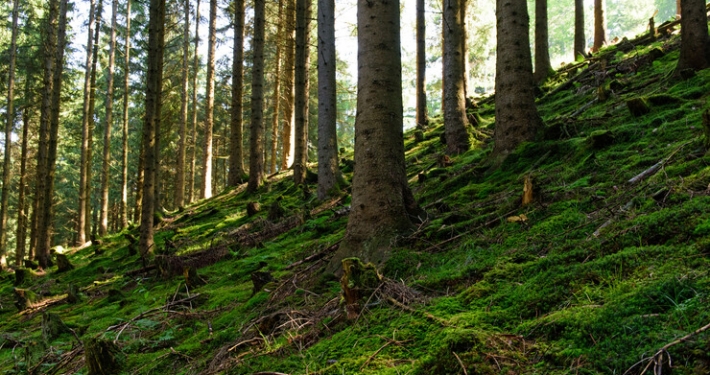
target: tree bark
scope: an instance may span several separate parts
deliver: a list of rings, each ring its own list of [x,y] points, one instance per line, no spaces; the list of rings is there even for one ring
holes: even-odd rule
[[[120,213],[121,217],[121,228],[128,228],[128,126],[129,120],[128,116],[129,100],[130,45],[131,27],[131,1],[127,0],[126,5],[126,27],[124,59],[124,77],[123,110],[122,133],[122,173],[121,184],[122,188],[121,193]]]
[[[193,71],[192,84],[192,135],[191,140],[192,146],[191,163],[188,201],[192,203],[197,195],[195,192],[195,187],[197,160],[196,161],[197,139],[198,105],[197,100],[197,79],[199,71],[199,64],[200,60],[198,51],[200,38],[199,37],[200,14],[199,10],[200,0],[197,0],[195,14],[195,26],[194,49]]]
[[[216,50],[216,30],[217,0],[210,0],[210,19],[208,28],[209,30],[206,87],[204,135],[204,154],[202,184],[202,198],[208,198],[212,197],[212,183],[213,139],[214,103],[215,58]]]
[[[250,165],[249,178],[247,190],[252,193],[254,192],[262,185],[264,176],[264,130],[263,107],[264,57],[265,10],[265,0],[255,0],[254,13],[252,86],[251,107],[250,157]]]
[[[245,7],[244,0],[235,0],[234,19],[234,38],[232,76],[230,137],[229,168],[228,186],[236,186],[244,182],[244,177],[245,173],[243,159],[243,107],[244,63],[244,35]]]
[[[109,55],[106,98],[106,102],[105,106],[106,110],[104,130],[104,139],[102,165],[101,188],[101,200],[99,235],[104,237],[108,232],[109,196],[110,179],[109,179],[111,130],[113,123],[114,78],[115,60],[116,38],[117,14],[117,0],[112,0],[112,14],[111,29],[109,49]]]
[[[4,162],[2,182],[2,192],[0,200],[0,268],[6,263],[7,245],[7,226],[8,208],[11,174],[11,168],[12,134],[14,126],[15,115],[14,104],[14,94],[15,72],[17,43],[19,0],[13,0],[11,42],[9,54],[7,102],[6,115],[5,138]]]
[[[295,63],[295,40],[294,36],[295,26],[295,0],[286,0],[286,15],[285,19],[286,27],[285,37],[284,76],[283,110],[284,114],[282,133],[282,152],[281,169],[285,170],[289,168],[289,162],[291,155],[291,139],[293,132],[292,128],[294,107],[294,95],[293,91],[294,87]]]
[[[280,85],[281,65],[281,44],[280,42],[283,38],[283,0],[278,0],[278,11],[276,52],[274,60],[275,68],[273,94],[272,98],[273,106],[273,112],[271,128],[271,145],[270,168],[270,173],[276,173],[276,159],[280,108],[280,93],[281,89]]]
[[[554,72],[551,66],[549,51],[548,17],[547,12],[547,0],[535,0],[535,68],[533,78],[536,84],[540,85]]]
[[[575,23],[574,46],[574,59],[577,60],[581,57],[586,58],[587,54],[586,47],[585,27],[584,6],[584,0],[575,0]]]
[[[465,86],[464,50],[462,40],[464,30],[462,22],[463,0],[444,0],[443,10],[444,14],[443,30],[444,42],[443,68],[444,84],[444,119],[447,154],[459,154],[468,150],[470,146],[469,136],[466,129]]]
[[[20,176],[18,191],[18,204],[17,209],[18,213],[16,239],[16,258],[15,263],[17,267],[22,267],[25,256],[26,248],[26,239],[29,207],[26,203],[27,181],[27,170],[28,148],[30,120],[33,106],[28,103],[33,103],[33,91],[30,84],[31,80],[27,79],[25,83],[25,99],[27,102],[23,109],[23,123],[21,147]],[[31,76],[30,71],[26,75]]]
[[[184,14],[183,37],[183,56],[181,76],[181,105],[179,130],[178,153],[177,157],[175,189],[173,204],[176,209],[184,206],[185,178],[186,151],[187,139],[188,103],[188,83],[190,34],[189,23],[190,13],[189,0],[184,0]]]
[[[542,125],[542,121],[536,109],[534,98],[534,88],[529,43],[529,20],[526,0],[497,0],[497,33],[496,88],[495,102],[496,114],[496,122],[494,138],[495,144],[492,155],[495,163],[499,163],[522,142],[533,140]]]
[[[676,72],[686,69],[700,70],[706,68],[710,65],[710,39],[708,35],[707,16],[705,0],[683,0],[681,8],[681,46],[680,55],[676,69]]]
[[[319,0],[318,5],[318,98],[319,102],[318,109],[318,182],[317,195],[318,199],[323,200],[334,193],[338,186],[336,178],[338,171],[338,153],[336,119],[337,121],[336,62],[335,25],[335,0]]]
[[[606,6],[606,0],[594,0],[594,41],[592,49],[592,52],[596,53],[602,47],[606,44],[606,22],[605,18]]]
[[[90,83],[89,104],[89,117],[87,157],[88,164],[86,167],[86,172],[85,189],[87,197],[85,204],[85,225],[84,229],[87,235],[94,234],[92,231],[92,217],[91,198],[93,154],[93,133],[96,125],[94,115],[96,113],[95,108],[97,84],[96,85],[97,73],[98,51],[99,43],[100,29],[103,5],[103,0],[99,0],[96,9],[96,27],[94,31],[93,52]]]
[[[295,117],[295,133],[294,162],[293,166],[294,172],[294,184],[299,185],[305,183],[305,179],[308,160],[308,134],[309,92],[309,28],[311,13],[311,5],[310,0],[296,0],[295,75],[295,85],[294,89],[295,103],[294,107]]]
[[[416,62],[417,67],[416,86],[416,102],[417,108],[416,120],[418,129],[423,129],[429,124],[427,109],[426,86],[426,30],[425,7],[425,0],[416,0],[416,26],[417,30],[416,34],[417,52]]]

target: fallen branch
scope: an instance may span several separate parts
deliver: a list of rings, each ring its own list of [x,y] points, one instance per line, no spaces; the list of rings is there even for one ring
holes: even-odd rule
[[[113,339],[113,343],[117,343],[119,338],[122,333],[132,322],[136,321],[156,312],[160,312],[162,311],[169,310],[170,307],[194,300],[201,295],[199,294],[195,294],[191,296],[180,300],[179,300],[168,303],[160,307],[158,307],[142,312],[141,313],[125,323],[109,327],[107,331],[115,329],[121,327],[114,340]]]
[[[693,141],[687,141],[674,150],[670,155],[627,181],[628,184],[633,185],[651,176],[657,172],[661,168],[679,151],[688,144]]]
[[[292,263],[285,268],[287,269],[291,269],[302,264],[318,260],[324,257],[331,252],[336,251],[339,247],[340,241],[337,242],[323,250],[317,253],[307,257],[299,261]]]
[[[464,375],[468,375],[467,371],[463,363],[458,355],[454,352],[451,353],[456,357],[456,358],[463,370],[464,374]],[[496,362],[497,364],[497,361]]]

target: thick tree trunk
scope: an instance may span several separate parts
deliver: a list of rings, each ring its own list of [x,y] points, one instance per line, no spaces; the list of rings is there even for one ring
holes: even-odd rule
[[[251,112],[250,153],[250,165],[249,178],[247,190],[253,193],[262,185],[264,176],[264,129],[263,106],[264,58],[265,9],[265,0],[255,0],[254,10],[253,53],[252,83]]]
[[[584,4],[584,0],[575,0],[575,23],[574,46],[574,59],[576,60],[580,58],[580,55],[583,59],[587,56],[586,45],[585,29]]]
[[[199,72],[199,64],[200,60],[198,51],[200,38],[199,37],[200,14],[199,10],[200,4],[200,0],[197,0],[196,4],[195,17],[194,57],[193,64],[192,91],[192,133],[191,142],[192,146],[190,175],[188,201],[193,202],[198,195],[195,191],[195,187],[197,160],[197,127],[198,113],[197,90],[197,79]]]
[[[155,205],[156,188],[155,187],[159,154],[156,154],[157,134],[160,128],[160,121],[162,78],[162,57],[164,45],[165,0],[150,0],[149,13],[148,68],[146,80],[146,89],[145,104],[146,112],[143,126],[144,170],[143,192],[139,247],[142,257],[153,250],[153,235],[154,231],[153,224]]]
[[[279,0],[278,5],[278,11],[276,52],[274,61],[275,67],[273,93],[272,97],[273,107],[273,112],[271,128],[271,145],[270,168],[270,173],[276,173],[276,159],[278,140],[279,117],[280,111],[280,94],[281,88],[280,84],[281,66],[281,41],[283,38],[283,0]]]
[[[184,206],[185,178],[185,171],[187,138],[188,104],[188,83],[189,61],[189,50],[190,34],[189,23],[190,13],[189,0],[184,0],[184,14],[183,37],[183,56],[181,76],[181,103],[179,132],[178,153],[177,157],[175,189],[173,204],[175,209]]]
[[[336,122],[337,118],[336,64],[335,25],[335,0],[319,0],[318,5],[318,98],[319,102],[318,109],[318,184],[317,193],[318,199],[322,200],[335,193],[338,186],[336,178],[338,171],[338,155]]]
[[[689,69],[698,70],[706,68],[710,65],[710,39],[708,36],[707,15],[706,11],[705,0],[683,0],[681,10],[681,49],[676,71],[679,72],[685,69]]]
[[[605,18],[606,6],[606,0],[594,0],[594,40],[592,50],[592,52],[597,52],[602,47],[606,44],[606,22]]]
[[[296,0],[295,75],[295,84],[294,91],[295,101],[294,105],[295,119],[294,171],[294,181],[296,185],[305,184],[305,179],[308,160],[308,123],[309,101],[309,28],[311,13],[311,0]]]
[[[121,228],[128,228],[128,126],[129,120],[128,116],[129,100],[130,45],[131,27],[131,0],[126,2],[126,28],[124,58],[124,80],[122,133],[122,175],[121,184],[122,188],[121,193],[120,213],[121,217]]]
[[[294,35],[295,27],[295,0],[284,0],[287,1],[285,23],[286,23],[285,42],[284,80],[283,107],[284,116],[283,120],[282,137],[282,150],[281,169],[285,170],[289,168],[289,163],[291,155],[291,139],[293,132],[292,128],[294,108],[294,95],[293,91],[294,87],[295,63],[295,39]]]
[[[417,65],[416,90],[416,100],[417,112],[416,117],[417,127],[421,129],[425,128],[429,123],[427,111],[426,84],[426,30],[425,7],[425,0],[416,0],[416,26],[417,30],[416,34],[417,48],[416,67]]]
[[[0,201],[0,270],[5,262],[7,251],[7,227],[8,207],[11,175],[11,151],[13,126],[15,118],[14,103],[14,94],[15,72],[17,43],[19,0],[13,0],[11,40],[8,73],[8,82],[6,117],[4,161],[2,183],[2,191]]]
[[[542,126],[542,121],[536,109],[534,98],[534,88],[530,50],[528,46],[529,34],[529,20],[526,0],[497,0],[497,31],[496,92],[495,98],[496,122],[494,139],[495,145],[492,156],[496,163],[500,162],[522,142],[534,139],[538,131]]]
[[[114,76],[115,60],[116,38],[117,14],[117,0],[112,0],[112,14],[111,29],[109,49],[109,55],[106,98],[106,105],[105,103],[106,112],[104,124],[104,139],[102,163],[101,190],[101,194],[99,226],[99,236],[105,236],[108,232],[109,196],[110,179],[109,181],[111,131],[113,123]]]
[[[202,184],[202,198],[208,198],[212,197],[212,184],[213,140],[214,102],[215,66],[216,42],[216,30],[217,0],[210,0],[210,16],[209,27],[207,68],[206,85],[206,98],[204,132],[204,154]]]
[[[228,186],[236,186],[244,181],[244,177],[245,173],[243,159],[243,95],[244,75],[243,71],[244,57],[244,35],[245,7],[244,0],[235,0],[234,27],[234,44],[233,49],[231,114],[230,133],[229,169]]]
[[[414,228],[407,210],[416,206],[407,182],[405,167],[403,139],[403,120],[401,68],[399,1],[385,0],[358,1],[358,85],[357,114],[355,128],[355,166],[352,189],[352,210],[349,217],[346,236],[330,265],[329,269],[337,269],[342,259],[356,255],[364,261],[380,264],[387,258],[393,241]]]
[[[547,0],[535,0],[535,68],[533,78],[536,84],[541,85],[553,72],[550,61],[549,50],[548,19],[547,10]]]
[[[444,0],[443,10],[444,14],[443,30],[444,42],[443,68],[444,84],[444,118],[447,154],[459,154],[468,150],[470,146],[469,136],[466,127],[465,96],[465,80],[464,53],[462,39],[464,30],[462,22],[463,0]]]

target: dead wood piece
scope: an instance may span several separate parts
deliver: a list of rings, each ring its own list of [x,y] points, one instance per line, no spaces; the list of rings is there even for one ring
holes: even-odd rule
[[[251,279],[253,284],[252,295],[253,296],[264,288],[264,286],[271,282],[275,280],[271,274],[267,271],[256,271],[251,274]]]
[[[67,297],[66,301],[71,304],[78,303],[81,299],[79,292],[79,290],[76,286],[75,284],[69,283],[67,293]]]
[[[646,102],[643,98],[633,98],[625,102],[631,114],[635,117],[639,117],[644,115],[650,113],[650,108]]]
[[[206,284],[207,282],[202,278],[198,275],[196,269],[191,267],[188,267],[183,270],[183,274],[185,282],[185,284],[188,288],[193,289]]]
[[[183,275],[184,271],[189,268],[197,269],[205,267],[216,263],[225,257],[229,253],[229,249],[225,246],[219,246],[213,248],[184,255],[179,256],[173,255],[157,255],[155,259],[155,263],[160,272],[163,277],[170,277],[178,275]]]
[[[135,270],[129,271],[124,274],[127,276],[133,276],[149,272],[154,270],[157,269],[157,266],[153,264],[154,265],[150,265]]]
[[[259,211],[260,213],[260,204],[257,202],[251,202],[249,203],[248,203],[246,208],[247,212],[247,215],[250,217],[256,215]]]
[[[57,253],[56,256],[57,264],[58,268],[57,272],[65,272],[74,269],[74,267],[71,263],[68,258],[65,254]]]
[[[118,373],[121,369],[120,350],[114,342],[97,337],[88,339],[84,344],[85,352],[85,361],[88,372],[89,375],[106,375]]]
[[[340,240],[338,242],[315,254],[309,256],[299,261],[292,263],[285,268],[287,269],[291,269],[304,263],[307,263],[319,260],[338,249],[340,244]]]
[[[14,288],[13,290],[15,295],[15,305],[18,310],[22,311],[32,307],[36,304],[39,298],[35,293],[27,289]]]
[[[71,331],[69,327],[62,321],[59,315],[52,313],[44,312],[42,315],[41,327],[42,329],[42,335],[45,342],[48,343],[60,336],[63,333],[70,333]]]
[[[361,300],[367,296],[371,296],[381,285],[382,277],[377,271],[376,267],[371,263],[364,263],[358,258],[346,258],[342,260],[343,275],[340,281],[343,293],[347,315],[348,319],[354,319],[359,316],[362,308]]]
[[[153,314],[158,313],[165,311],[169,311],[171,307],[178,306],[189,302],[198,298],[202,295],[198,293],[185,298],[173,301],[171,301],[160,307],[150,309],[139,314],[130,320],[121,324],[116,325],[108,327],[106,331],[111,331],[116,329],[120,329],[112,342],[117,343],[120,336],[123,331],[131,324],[137,320],[142,319]]]

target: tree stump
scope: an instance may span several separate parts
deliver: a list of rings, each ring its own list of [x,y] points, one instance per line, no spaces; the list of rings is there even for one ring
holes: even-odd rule
[[[85,354],[85,362],[89,375],[104,375],[115,374],[119,372],[121,368],[121,353],[119,348],[111,341],[96,337],[86,340],[84,344]]]
[[[377,271],[375,267],[372,263],[363,264],[359,258],[346,258],[342,260],[343,274],[340,281],[343,292],[345,307],[348,319],[354,319],[359,315],[362,308],[360,303],[361,299],[369,297],[378,287],[382,281],[382,277]]]
[[[25,281],[26,280],[29,273],[29,270],[25,268],[20,268],[15,271],[15,277],[14,286],[21,286]]]
[[[128,233],[125,233],[123,236],[129,241],[128,250],[130,256],[135,256],[138,252],[138,241],[135,237]]]
[[[710,112],[709,110],[705,110],[702,115],[702,122],[704,133],[704,146],[706,149],[710,149]]]
[[[68,258],[65,254],[57,253],[56,256],[57,264],[58,268],[58,272],[65,272],[74,269],[74,267],[68,259]]]
[[[612,132],[608,130],[599,130],[591,133],[587,139],[589,146],[593,149],[602,149],[614,143],[615,138]]]
[[[418,129],[414,131],[414,136],[416,144],[417,143],[423,142],[425,140],[425,136],[423,131],[419,129]]]
[[[25,261],[24,259],[24,264],[25,268],[27,268],[35,270],[39,268],[39,266],[37,263],[27,259]]]
[[[273,276],[267,271],[256,271],[251,274],[251,279],[253,284],[252,297],[257,293],[262,290],[262,288],[270,282],[274,281]]]
[[[247,215],[250,217],[256,215],[260,210],[260,204],[257,202],[249,202],[246,207],[247,211]]]
[[[188,288],[193,289],[200,286],[206,284],[206,281],[200,277],[197,273],[196,269],[191,267],[185,267],[183,273],[184,279],[186,284]]]
[[[70,328],[63,322],[58,314],[43,312],[41,325],[42,329],[42,336],[45,342],[48,343],[52,341],[58,337],[63,333],[67,333],[71,332]]]
[[[67,295],[67,302],[71,304],[78,303],[81,299],[79,292],[79,289],[74,284],[70,283],[68,286]]]
[[[18,311],[22,311],[33,306],[35,302],[37,302],[39,298],[35,293],[27,289],[14,288],[13,290],[15,295],[15,302],[14,304],[18,310]]]
[[[281,202],[283,197],[279,196],[269,208],[267,217],[269,221],[273,222],[277,222],[285,216],[286,210],[281,206]]]
[[[649,113],[650,112],[650,108],[646,102],[643,98],[634,98],[627,101],[626,103],[629,110],[634,117],[639,117]]]

